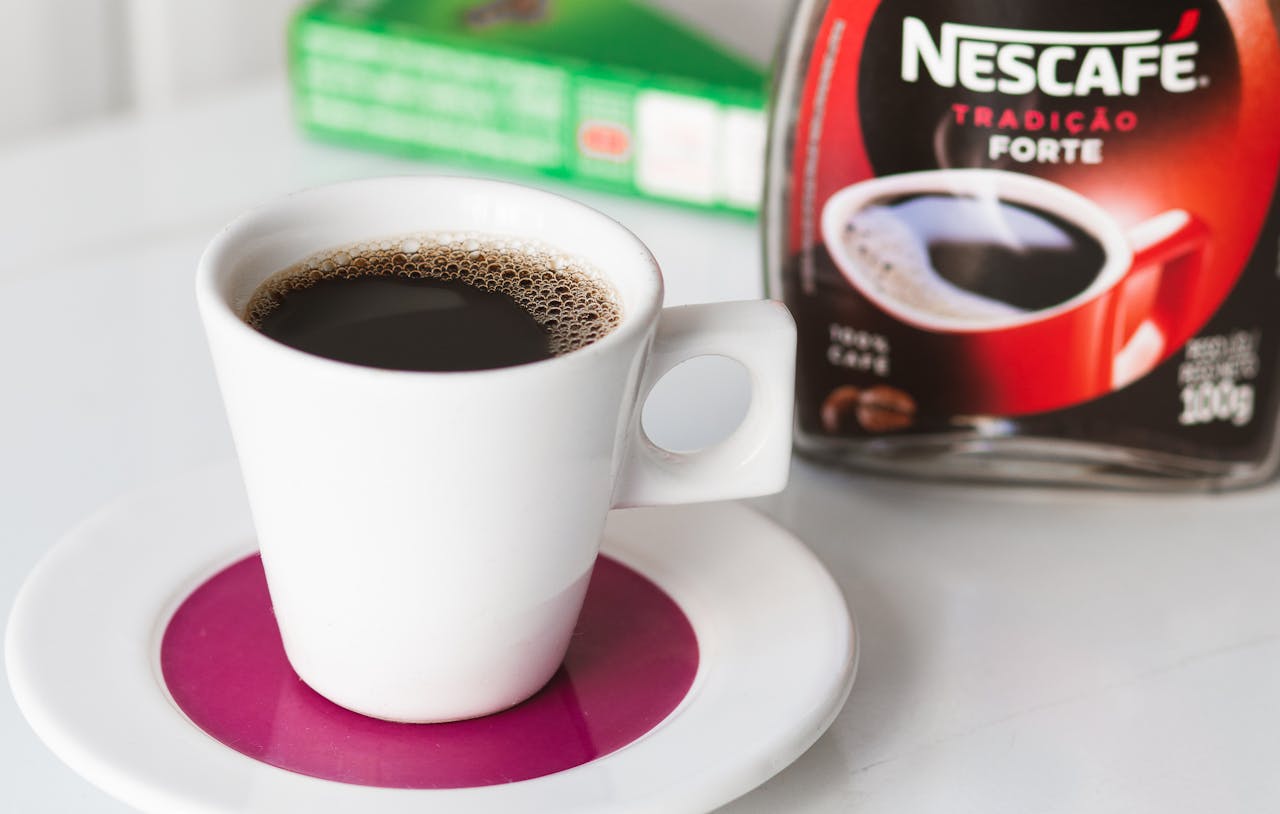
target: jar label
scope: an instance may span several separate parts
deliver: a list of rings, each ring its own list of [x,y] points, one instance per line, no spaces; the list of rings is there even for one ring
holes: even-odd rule
[[[799,325],[798,405],[801,431],[816,437],[869,438],[971,429],[1147,447],[1193,457],[1256,461],[1271,448],[1280,314],[1280,45],[1266,0],[1172,6],[1159,0],[1000,4],[974,0],[830,0],[802,61],[782,214],[786,248],[777,282]]]

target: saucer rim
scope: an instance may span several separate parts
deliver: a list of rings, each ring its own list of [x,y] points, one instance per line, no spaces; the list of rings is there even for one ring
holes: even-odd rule
[[[824,733],[842,709],[855,681],[861,644],[855,621],[838,585],[812,551],[777,523],[737,503],[622,510],[611,515],[603,552],[654,582],[675,600],[694,627],[700,650],[698,670],[686,696],[657,726],[615,752],[562,772],[506,785],[456,789],[389,789],[345,784],[279,769],[229,749],[193,724],[165,689],[159,666],[159,646],[165,625],[190,591],[221,568],[255,550],[237,469],[227,464],[209,467],[118,498],[71,530],[37,564],[19,590],[6,627],[5,658],[11,690],[29,724],[58,757],[101,790],[144,811],[195,812],[266,811],[299,804],[318,814],[345,811],[355,801],[372,814],[398,814],[419,808],[425,796],[468,812],[540,810],[558,786],[618,786],[624,780],[649,792],[647,799],[620,798],[608,789],[558,809],[565,812],[705,812],[745,794],[792,763]],[[697,536],[695,550],[652,544],[652,531],[637,544],[638,531],[678,520],[679,531],[704,524],[750,530],[756,549],[763,547],[767,562],[753,564],[760,577],[777,576],[779,563],[810,584],[797,599],[824,610],[806,621],[824,626],[823,643],[834,648],[836,658],[816,654],[831,673],[820,677],[816,668],[801,683],[813,686],[806,703],[772,694],[773,703],[796,707],[783,725],[720,745],[734,753],[692,774],[675,741],[656,754],[651,742],[675,738],[692,710],[727,703],[720,673],[708,689],[710,671],[726,669],[724,651],[742,631],[715,629],[730,598],[700,596],[696,584],[702,576],[680,572],[678,560],[733,552],[739,541]],[[214,800],[199,790],[139,758],[146,746],[130,754],[94,728],[90,713],[77,720],[74,708],[83,702],[52,682],[41,685],[39,673],[66,658],[66,648],[41,647],[41,628],[56,629],[58,620],[39,619],[33,611],[64,589],[63,580],[85,576],[80,562],[116,549],[143,548],[147,534],[128,533],[154,522],[154,513],[203,539],[203,546],[172,546],[167,569],[148,562],[150,580],[134,580],[134,605],[147,596],[149,625],[127,639],[143,640],[143,659],[119,659],[105,671],[116,680],[124,678],[151,708],[148,717],[166,716],[173,736],[180,721],[188,735],[159,754],[174,762],[195,752],[245,782],[250,799]],[[112,617],[109,606],[83,629],[84,618],[76,618],[72,632],[88,638],[87,629]],[[211,507],[239,510],[197,528]],[[745,651],[733,653],[728,669],[754,665]],[[778,671],[785,681],[800,678],[793,662]],[[106,689],[100,680],[86,696],[102,696]],[[89,581],[106,598],[114,589]],[[174,516],[185,500],[195,511]],[[714,740],[716,734],[706,730],[694,734]],[[778,613],[796,613],[791,601]],[[720,561],[726,571],[743,564]],[[239,542],[226,533],[238,528]],[[217,500],[242,504],[220,507]],[[171,753],[180,744],[182,758]]]

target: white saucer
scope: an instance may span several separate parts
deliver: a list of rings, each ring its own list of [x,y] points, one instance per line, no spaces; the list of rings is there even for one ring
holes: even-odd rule
[[[331,782],[275,768],[227,748],[191,723],[173,702],[160,676],[160,637],[179,602],[219,568],[254,551],[254,537],[238,475],[232,466],[201,471],[118,501],[70,532],[35,568],[18,595],[5,636],[9,679],[19,705],[36,732],[61,759],[104,791],[148,813],[280,812],[394,814],[442,811],[479,814],[705,812],[744,794],[799,757],[830,726],[852,686],[858,656],[854,629],[839,588],[815,557],[789,533],[744,507],[728,504],[614,512],[607,527],[604,552],[648,577],[670,595],[687,615],[699,640],[700,662],[689,694],[662,723],[632,744],[584,765],[532,780],[473,788],[436,790],[388,789]]]

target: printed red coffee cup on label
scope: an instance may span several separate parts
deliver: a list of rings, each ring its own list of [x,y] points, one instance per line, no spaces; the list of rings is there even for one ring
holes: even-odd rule
[[[822,236],[829,254],[850,284],[888,315],[917,329],[947,346],[947,353],[962,356],[980,376],[986,369],[998,373],[971,390],[967,402],[956,407],[968,412],[1012,415],[1052,409],[1083,401],[1121,387],[1149,371],[1196,328],[1187,309],[1177,307],[1199,288],[1207,233],[1202,221],[1184,210],[1169,210],[1125,231],[1104,209],[1072,190],[1032,176],[996,170],[969,169],[898,174],[856,183],[832,195],[822,212]],[[1053,364],[1056,376],[1010,377],[1009,370],[1035,371]]]

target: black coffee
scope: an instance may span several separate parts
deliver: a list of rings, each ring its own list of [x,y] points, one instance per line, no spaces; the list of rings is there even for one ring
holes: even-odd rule
[[[1001,200],[987,201],[976,198],[933,194],[908,196],[887,203],[924,240],[931,266],[938,275],[960,289],[1028,311],[1042,310],[1062,303],[1085,291],[1095,281],[1105,262],[1105,251],[1098,240],[1071,222],[1037,208]]]
[[[995,198],[926,193],[887,199],[864,208],[850,217],[843,230],[845,258],[859,270],[860,282],[890,300],[942,318],[978,325],[1052,307],[1083,293],[1097,278],[1105,263],[1105,252],[1098,240],[1074,224],[1048,212]]]
[[[254,293],[246,310],[246,321],[269,337],[308,353],[369,367],[417,371],[455,371],[500,368],[541,360],[586,346],[610,332],[620,320],[620,309],[611,290],[576,261],[540,247],[494,239],[418,236],[334,250],[311,258],[266,280]]]

